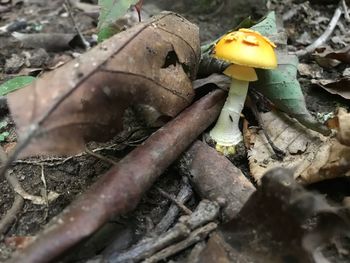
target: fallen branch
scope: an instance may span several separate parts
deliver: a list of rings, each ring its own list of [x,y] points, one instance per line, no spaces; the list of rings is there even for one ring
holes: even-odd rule
[[[3,234],[8,230],[14,221],[17,217],[18,213],[20,212],[23,207],[24,203],[24,200],[20,195],[16,194],[15,199],[12,205],[12,206],[6,213],[3,217],[0,222],[0,239],[2,239],[1,236]]]
[[[203,198],[218,202],[222,208],[223,218],[224,221],[230,220],[233,217],[238,213],[255,189],[249,180],[243,175],[241,171],[237,168],[225,157],[218,154],[215,150],[204,143],[197,140],[186,152],[182,158],[181,158],[179,167],[181,173],[187,175],[198,194]]]
[[[189,215],[193,212],[183,204],[182,203],[177,201],[176,198],[173,197],[169,194],[165,192],[165,191],[158,187],[157,189],[160,193],[162,195],[170,200],[178,206],[185,214]]]
[[[216,229],[216,224],[212,222],[219,214],[219,208],[218,204],[207,200],[202,200],[194,212],[189,216],[183,216],[175,226],[167,232],[158,237],[146,239],[140,242],[127,251],[122,253],[118,252],[113,253],[106,258],[105,261],[111,263],[136,262],[148,258],[154,254],[157,258],[158,250],[163,256],[162,248],[166,251],[173,246],[175,242],[183,241],[188,244],[187,238],[189,238],[193,241],[193,236],[198,236],[198,231],[201,232],[201,228],[197,230],[197,228],[207,223],[211,225],[210,229],[213,230],[212,224],[214,224]],[[200,241],[197,237],[196,242]],[[168,255],[169,251],[165,254]],[[172,248],[171,251],[175,251]]]
[[[224,91],[216,90],[195,103],[173,120],[149,137],[144,144],[135,149],[104,175],[87,191],[83,194],[69,206],[58,216],[52,220],[43,232],[39,234],[37,239],[31,244],[7,262],[26,263],[36,263],[49,262],[58,257],[64,252],[94,232],[113,216],[123,214],[134,209],[143,195],[166,168],[216,119],[222,107],[225,95]]]
[[[168,247],[154,255],[148,259],[142,262],[145,263],[153,263],[158,262],[165,259],[170,256],[174,255],[179,252],[206,238],[209,234],[217,228],[217,224],[212,222],[192,232],[189,237],[182,241],[172,246]]]
[[[172,204],[165,215],[162,219],[156,226],[152,232],[152,235],[158,235],[165,232],[174,222],[180,211],[180,207],[176,204]],[[176,202],[183,204],[187,202],[192,196],[193,195],[193,191],[191,186],[188,182],[188,181],[187,177],[183,177],[183,181],[182,186],[176,198]]]

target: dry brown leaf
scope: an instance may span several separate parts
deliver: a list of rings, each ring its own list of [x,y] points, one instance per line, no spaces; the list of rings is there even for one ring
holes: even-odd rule
[[[331,68],[335,67],[341,63],[343,63],[350,64],[350,47],[348,46],[340,50],[336,51],[331,50],[329,47],[324,48],[320,48],[316,50],[316,54],[314,56],[317,63],[321,66],[325,68]]]
[[[250,141],[250,148],[248,152],[249,164],[252,175],[259,183],[264,173],[273,168],[278,167],[290,168],[294,170],[294,176],[301,184],[308,184],[323,180],[346,175],[350,175],[350,147],[343,146],[334,138],[327,138],[300,125],[295,121],[290,119],[286,116],[275,112],[270,112],[261,115],[266,126],[266,130],[277,147],[285,151],[286,155],[283,161],[278,160],[273,158],[273,152],[262,132],[251,129],[251,132],[256,135],[248,137],[254,139]]]
[[[312,80],[311,82],[314,84],[319,86],[326,90],[332,94],[339,95],[346,99],[350,99],[350,78],[348,77],[343,77],[345,78],[337,79],[338,80],[328,79]]]
[[[20,138],[26,134],[30,125],[40,119],[55,102],[61,98],[62,94],[68,94],[72,92],[44,122],[37,138],[31,144],[27,150],[27,154],[73,154],[84,149],[85,142],[91,140],[103,141],[113,137],[122,127],[122,118],[125,110],[130,106],[141,105],[157,112],[163,116],[173,117],[191,103],[194,93],[190,82],[195,76],[200,52],[198,27],[192,24],[180,16],[173,13],[163,13],[146,22],[141,23],[130,29],[114,36],[74,60],[55,70],[44,75],[31,85],[11,94],[9,98],[10,110],[17,125]]]
[[[266,173],[262,179],[261,185],[257,189],[250,197],[236,216],[230,221],[220,225],[216,232],[211,236],[207,245],[196,262],[207,263],[219,263],[235,262],[246,263],[250,262],[269,263],[292,262],[329,262],[316,260],[326,260],[325,256],[317,253],[319,249],[330,244],[332,239],[346,236],[349,231],[349,222],[339,211],[340,207],[329,205],[323,195],[307,191],[293,179],[293,172],[287,169],[277,168]],[[310,225],[310,219],[314,221]]]

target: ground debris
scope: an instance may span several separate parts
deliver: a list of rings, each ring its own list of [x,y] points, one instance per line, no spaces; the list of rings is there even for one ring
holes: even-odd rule
[[[294,181],[292,170],[278,168],[269,171],[262,179],[262,183],[248,201],[236,217],[229,222],[219,227],[218,232],[210,238],[208,245],[197,262],[206,263],[223,262],[282,262],[287,259],[299,262],[319,262],[320,257],[325,260],[324,256],[319,253],[318,249],[330,243],[333,237],[350,234],[350,226],[348,220],[340,212],[339,207],[330,206],[321,195],[306,191]],[[311,228],[305,229],[303,225],[311,218],[319,219]],[[220,257],[220,261],[215,260]]]

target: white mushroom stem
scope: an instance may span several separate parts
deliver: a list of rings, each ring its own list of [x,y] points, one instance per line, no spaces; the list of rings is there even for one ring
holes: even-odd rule
[[[249,82],[235,79],[232,80],[229,91],[228,96],[215,126],[210,132],[211,138],[216,141],[217,145],[224,146],[232,146],[236,145],[241,142],[243,138],[238,126],[241,112],[244,106],[249,84]]]

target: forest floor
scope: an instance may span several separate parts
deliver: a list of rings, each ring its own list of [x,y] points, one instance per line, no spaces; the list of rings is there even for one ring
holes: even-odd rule
[[[90,145],[90,149],[98,149],[94,152],[107,158],[102,159],[97,155],[87,153],[65,158],[38,158],[17,160],[8,171],[8,177],[14,176],[25,191],[44,203],[38,205],[32,200],[25,200],[23,205],[16,215],[16,219],[0,238],[0,262],[9,258],[15,249],[22,246],[44,228],[47,223],[59,213],[112,166],[110,160],[117,162],[139,144],[138,138],[131,137],[125,141]],[[62,0],[52,1],[14,1],[0,1],[0,34],[0,84],[18,75],[38,76],[44,72],[54,70],[85,52],[84,48],[68,37],[70,33],[76,36],[76,31]],[[122,244],[131,244],[150,233],[164,216],[172,202],[159,189],[163,190],[171,196],[176,196],[184,182],[175,165],[167,170],[146,194],[133,212],[113,220],[114,230],[123,234]],[[313,4],[306,2],[297,4],[289,1],[269,1],[269,9],[276,11],[279,26],[285,30],[288,36],[288,50],[297,51],[309,45],[325,31],[338,4]],[[338,105],[349,105],[344,93],[332,94],[315,84],[315,79],[333,80],[350,76],[349,64],[345,63],[322,69],[311,56],[301,58],[298,79],[302,85],[309,111],[315,116],[334,111]],[[234,15],[236,10],[232,10],[232,16],[227,16],[227,11],[219,5],[212,9],[218,8],[218,12],[209,12],[197,13],[195,9],[189,8],[180,1],[169,1],[145,0],[143,12],[144,18],[164,10],[172,10],[178,12],[199,26],[202,44],[213,40],[234,27],[239,19],[249,16],[252,13]],[[25,48],[21,42],[10,34],[14,32],[27,33],[63,33],[68,39],[64,50],[54,47],[46,48],[40,45]],[[90,43],[95,44],[97,17],[93,10],[78,5],[71,8],[76,25]],[[325,46],[337,50],[348,47],[350,42],[349,27],[350,23],[343,16]],[[0,143],[5,152],[10,153],[16,143],[15,125],[5,105],[1,109],[1,123],[7,123],[1,130],[11,133]],[[0,180],[0,218],[4,217],[12,206],[16,196],[7,179],[3,177]],[[70,257],[66,262],[85,262],[103,249],[99,247]],[[201,198],[194,193],[185,205],[190,209],[195,209]],[[350,181],[344,180],[341,189],[343,197],[350,195],[349,189]],[[137,18],[136,12],[131,12],[126,20],[119,23],[133,23]],[[171,262],[181,262],[189,251],[173,257]],[[325,184],[320,183],[312,188],[327,192]],[[333,262],[350,262],[349,258],[333,256],[338,260]],[[49,203],[46,198],[49,192],[57,196]],[[337,192],[337,182],[331,191]],[[248,164],[243,162],[242,166],[248,170]],[[251,178],[247,171],[247,177]]]

